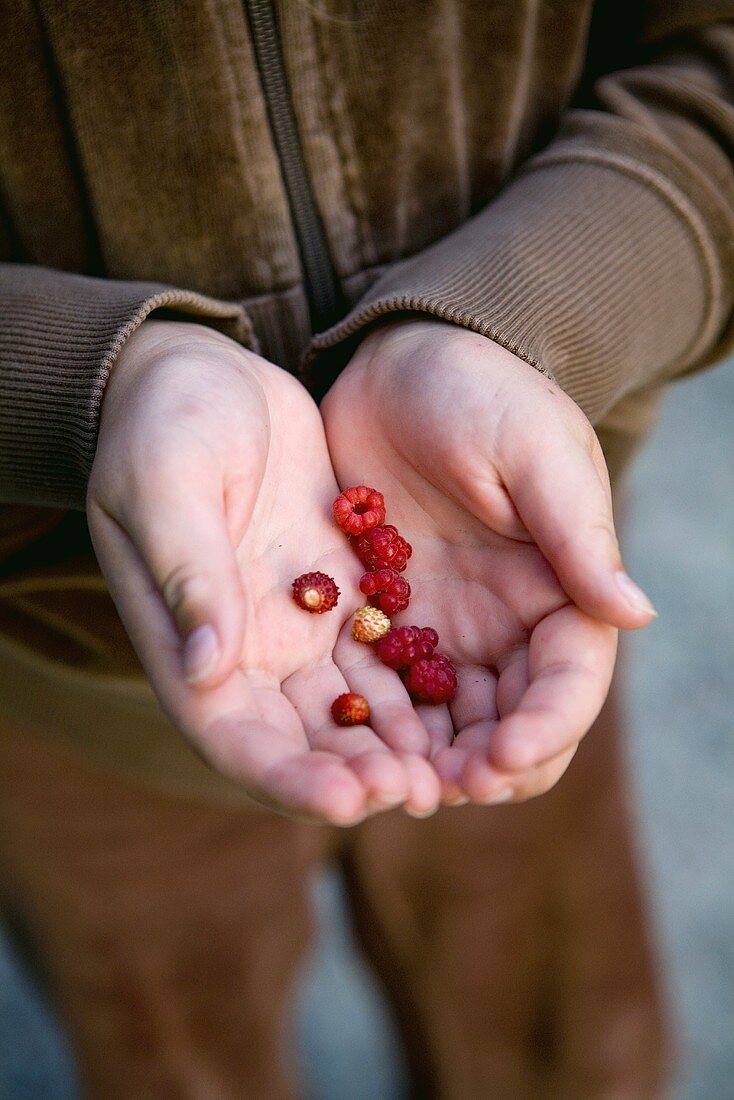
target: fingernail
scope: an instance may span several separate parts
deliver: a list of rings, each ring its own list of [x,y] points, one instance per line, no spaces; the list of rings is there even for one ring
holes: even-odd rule
[[[437,811],[439,807],[437,806],[431,808],[425,811],[418,811],[406,806],[405,810],[408,815],[415,819],[420,820],[428,818],[434,815]]]
[[[406,798],[405,792],[401,794],[385,794],[373,796],[370,800],[370,805],[379,809],[391,809],[403,804]]]
[[[195,629],[188,637],[185,644],[183,654],[183,664],[186,681],[190,684],[196,684],[206,677],[215,667],[220,655],[219,644],[215,630],[211,625],[207,624]]]
[[[643,611],[651,614],[657,617],[658,613],[646,594],[634,583],[627,573],[623,571],[616,572],[616,582],[626,601],[637,611]]]
[[[367,810],[347,819],[340,819],[332,817],[329,822],[337,827],[342,828],[351,828],[359,825],[365,821],[370,814]]]
[[[452,808],[460,807],[468,804],[469,800],[468,796],[464,795],[460,795],[450,799],[446,799],[442,802],[444,806]]]
[[[509,801],[513,798],[513,790],[510,788],[504,788],[494,794],[483,803],[485,805],[495,805],[505,803]]]

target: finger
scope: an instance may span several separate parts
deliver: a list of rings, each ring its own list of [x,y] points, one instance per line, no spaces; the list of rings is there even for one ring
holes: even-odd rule
[[[181,663],[180,642],[176,626],[166,607],[146,565],[127,533],[116,520],[98,508],[89,511],[89,526],[97,558],[114,602],[153,689],[166,712],[175,724],[179,725],[187,690]]]
[[[404,806],[407,813],[416,818],[424,818],[432,815],[437,809],[441,801],[441,783],[434,767],[422,756],[411,754],[400,754],[410,779],[410,794]]]
[[[499,677],[497,685],[497,707],[499,716],[504,717],[513,712],[519,704],[528,687],[528,645],[522,645],[504,655],[497,662]]]
[[[369,801],[383,808],[400,804],[410,796],[409,776],[404,764],[368,725],[340,726],[334,720],[331,713],[331,705],[338,696],[352,690],[330,656],[324,661],[302,668],[282,683],[283,694],[290,700],[302,723],[312,750],[330,752],[342,757],[364,785]]]
[[[380,662],[372,646],[353,640],[349,622],[341,632],[334,651],[334,659],[349,686],[345,690],[357,692],[368,700],[370,708],[370,725],[386,744],[397,751],[427,757],[430,750],[430,741],[428,733],[413,705],[409,695],[397,673]]]
[[[430,743],[429,759],[433,761],[437,754],[452,743],[455,733],[453,722],[447,704],[431,705],[415,704],[415,711],[428,732]]]
[[[512,787],[512,798],[506,801],[522,802],[543,795],[552,789],[566,772],[578,749],[578,742],[553,759],[523,773],[519,780],[513,780]]]
[[[479,751],[484,760],[492,733],[498,722],[492,719],[482,719],[466,727],[458,734],[450,745],[437,752],[433,762],[442,784],[442,803],[453,806],[464,804],[468,798],[463,782],[463,773],[468,759]]]
[[[233,678],[237,680],[243,706],[211,720],[195,743],[207,760],[228,777],[241,783],[255,799],[271,808],[302,819],[349,826],[364,818],[367,808],[367,794],[362,783],[341,757],[333,753],[312,751],[307,742],[302,725],[294,709],[275,684],[268,686],[248,682],[247,674],[236,672]]]
[[[467,760],[478,745],[482,746],[485,752],[491,730],[496,723],[490,722],[483,722],[467,728],[448,746],[438,751],[434,758],[433,763],[440,780],[442,789],[442,803],[451,806],[461,805],[467,800],[462,781],[462,776]]]
[[[472,733],[475,724],[481,724],[481,728],[493,728],[498,717],[496,695],[497,677],[484,666],[460,666],[456,698],[448,705],[456,735],[452,741],[435,750],[434,763],[442,784],[442,801],[444,805],[455,806],[465,803],[467,799],[461,785],[461,777],[467,756],[473,744]],[[488,734],[482,737],[482,743],[486,745]]]
[[[209,687],[223,680],[235,666],[241,655],[247,610],[247,605],[241,574],[218,486],[211,484],[183,495],[163,490],[133,536],[184,642],[182,659],[187,683]]]
[[[483,751],[475,751],[467,756],[461,779],[462,788],[473,802],[483,805],[497,805],[510,802],[521,802],[545,793],[555,785],[565,772],[577,749],[578,745],[574,745],[553,759],[523,772],[510,775],[494,768]]]
[[[455,783],[445,780],[437,766],[437,761],[441,760],[445,751],[452,743],[455,732],[448,706],[444,704],[436,706],[416,705],[415,710],[427,731],[430,743],[429,760],[439,780],[441,803],[447,805],[459,805],[466,801],[463,791],[459,790]]]
[[[609,688],[616,654],[617,632],[611,627],[587,616],[571,604],[549,615],[536,626],[531,637],[528,656],[528,688],[514,711],[501,719],[493,734],[489,750],[489,760],[502,771],[521,771],[550,759],[576,743],[584,736],[598,715]]]
[[[157,589],[130,540],[117,523],[98,523],[95,545],[106,572],[112,594],[128,632],[164,711],[197,753],[227,777],[242,784],[255,799],[291,816],[341,825],[352,824],[364,817],[367,793],[356,775],[336,754],[311,753],[302,725],[292,706],[280,694],[279,685],[258,683],[256,677],[237,670],[221,686],[205,691],[189,688],[181,676],[179,640],[173,621],[164,608]]]
[[[214,474],[189,469],[176,478],[164,477],[161,471],[152,476],[144,495],[121,516],[107,516],[109,520],[120,524],[138,551],[184,644],[181,658],[183,674],[189,684],[210,687],[222,682],[235,666],[241,655],[247,604],[240,571],[224,508],[222,489]],[[257,493],[252,492],[247,519]]]
[[[645,594],[633,583],[624,570],[616,535],[608,486],[591,455],[581,442],[570,442],[565,431],[563,436],[544,438],[542,452],[532,451],[526,460],[503,472],[507,488],[523,521],[556,573],[567,595],[587,614],[620,628],[633,629],[647,625],[657,613]],[[600,450],[596,460],[604,463]],[[592,446],[599,448],[595,438]]]
[[[457,735],[467,726],[484,719],[497,718],[497,676],[486,667],[478,665],[462,665],[458,671],[456,695],[448,706]]]

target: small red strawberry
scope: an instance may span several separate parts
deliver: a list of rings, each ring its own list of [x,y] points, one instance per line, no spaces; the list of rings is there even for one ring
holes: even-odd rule
[[[332,716],[337,724],[343,726],[348,726],[362,724],[368,721],[370,713],[370,709],[366,699],[362,695],[350,692],[342,694],[335,699],[331,707]]]
[[[364,594],[373,598],[372,603],[387,615],[393,615],[407,608],[411,597],[411,589],[408,581],[393,569],[388,567],[365,573],[360,580],[360,589]]]
[[[350,536],[357,536],[370,529],[383,523],[385,519],[385,507],[383,495],[374,489],[363,485],[346,489],[333,501],[333,513],[339,527]]]
[[[294,601],[303,609],[313,614],[320,614],[328,611],[336,606],[340,592],[334,580],[325,573],[316,571],[303,574],[293,581],[292,585]]]
[[[457,687],[457,678],[455,666],[447,656],[434,653],[433,657],[420,660],[409,668],[404,681],[406,688],[417,701],[432,705],[449,702],[454,697]]]
[[[398,532],[394,525],[383,525],[374,527],[357,537],[355,541],[355,547],[358,555],[367,568],[371,570],[377,570],[388,567],[399,573],[403,572],[412,553],[412,547]]]

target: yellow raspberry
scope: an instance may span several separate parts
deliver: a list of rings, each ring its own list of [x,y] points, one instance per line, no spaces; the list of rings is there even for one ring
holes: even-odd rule
[[[382,611],[372,606],[366,606],[356,610],[354,614],[354,620],[352,628],[352,635],[355,640],[366,643],[371,643],[385,636],[391,630],[391,621]]]

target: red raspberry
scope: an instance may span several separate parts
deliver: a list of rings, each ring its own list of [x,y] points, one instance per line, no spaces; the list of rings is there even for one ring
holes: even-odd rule
[[[393,615],[406,609],[409,603],[411,595],[411,589],[409,583],[392,568],[383,568],[373,572],[368,572],[363,575],[360,581],[360,589],[365,595],[376,598],[372,601],[374,605],[388,615]]]
[[[420,702],[433,705],[449,702],[454,697],[457,687],[456,669],[450,659],[442,654],[434,654],[432,658],[419,660],[409,668],[404,680],[406,688]]]
[[[375,526],[358,537],[355,542],[357,554],[368,569],[377,570],[388,567],[399,573],[403,572],[412,553],[412,546],[398,532],[393,525]]]
[[[342,726],[358,725],[364,723],[369,719],[370,709],[366,700],[362,695],[355,693],[344,693],[335,699],[331,707],[331,713],[336,723]]]
[[[438,633],[433,629],[414,626],[403,626],[392,630],[375,643],[375,650],[380,660],[389,667],[397,671],[404,669],[422,660],[432,657],[438,641]]]
[[[339,527],[350,536],[357,536],[370,529],[384,523],[386,513],[383,494],[364,485],[345,489],[333,502],[333,513]]]
[[[294,580],[292,584],[294,601],[302,608],[314,614],[320,614],[330,610],[337,604],[340,592],[334,580],[324,573],[316,571],[303,574]]]

